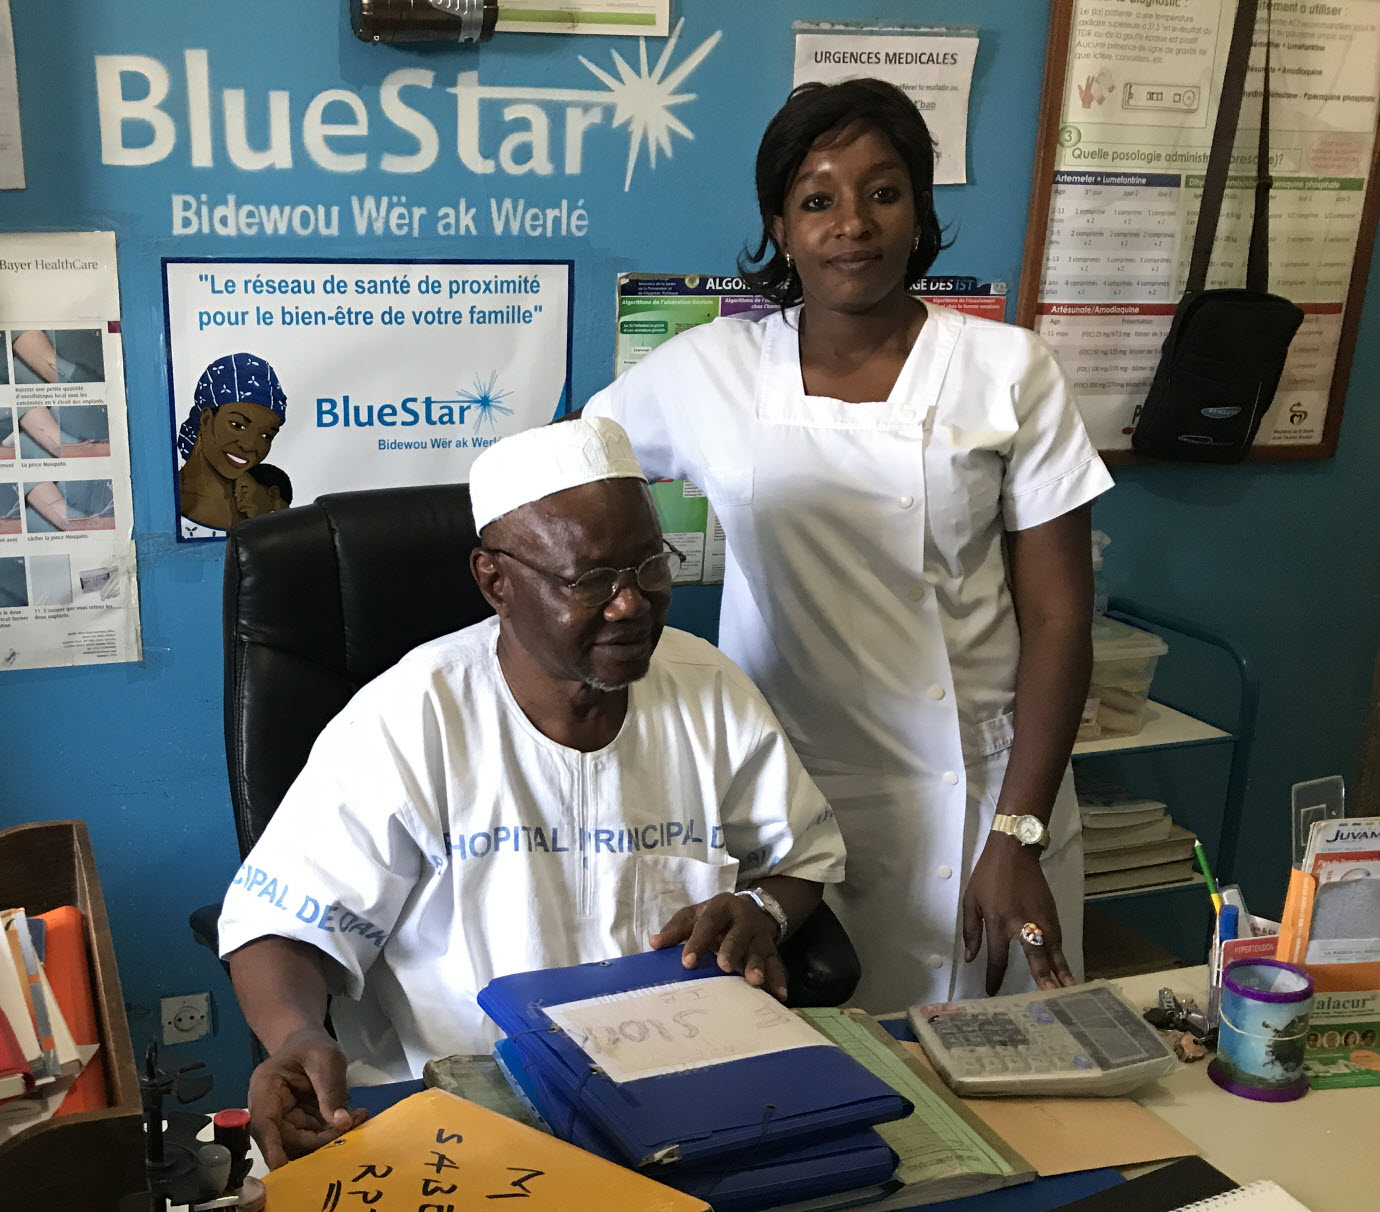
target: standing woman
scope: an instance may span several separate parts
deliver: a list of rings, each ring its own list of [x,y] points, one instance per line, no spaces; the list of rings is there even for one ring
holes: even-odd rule
[[[1081,979],[1082,846],[1068,762],[1088,684],[1091,659],[1090,506],[1112,481],[1088,439],[1063,377],[1047,347],[1030,332],[915,301],[906,287],[927,272],[942,244],[932,198],[933,144],[923,119],[902,91],[877,80],[798,87],[764,132],[755,173],[764,234],[743,275],[782,309],[758,322],[725,317],[666,342],[589,402],[585,414],[612,416],[625,426],[649,475],[690,479],[704,488],[728,535],[719,643],[762,689],[837,815],[848,847],[848,875],[833,901],[863,961],[857,1004],[876,1011]]]

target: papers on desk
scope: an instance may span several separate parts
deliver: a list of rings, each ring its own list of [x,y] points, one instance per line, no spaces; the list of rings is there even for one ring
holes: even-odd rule
[[[1035,1169],[962,1104],[926,1065],[919,1064],[870,1017],[859,1010],[801,1009],[798,1015],[914,1104],[914,1113],[903,1119],[879,1125],[875,1130],[898,1155],[897,1177],[906,1187],[882,1202],[869,1205],[877,1212],[976,1194],[1032,1179]]]
[[[547,1013],[614,1082],[620,1083],[807,1047],[828,1046],[821,1036],[765,991],[740,980],[689,980],[595,997],[548,1007]]]

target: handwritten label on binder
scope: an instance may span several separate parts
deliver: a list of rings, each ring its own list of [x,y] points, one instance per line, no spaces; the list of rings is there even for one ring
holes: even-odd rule
[[[804,1047],[835,1046],[770,995],[740,979],[727,978],[681,982],[608,995],[544,1008],[548,1014],[614,1082],[623,1082]]]

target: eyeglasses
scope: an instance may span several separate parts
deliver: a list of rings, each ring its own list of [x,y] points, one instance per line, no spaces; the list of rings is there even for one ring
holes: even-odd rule
[[[501,555],[513,560],[563,586],[582,607],[598,608],[613,600],[624,584],[624,575],[629,574],[643,594],[661,593],[669,590],[685,559],[684,555],[667,541],[662,539],[667,549],[644,560],[640,564],[619,569],[600,567],[588,570],[575,579],[569,580],[540,567],[509,551],[493,547],[481,548],[492,555]]]

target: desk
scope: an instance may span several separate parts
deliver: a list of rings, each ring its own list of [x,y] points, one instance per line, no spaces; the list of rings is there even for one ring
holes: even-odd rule
[[[1267,1177],[1277,1182],[1314,1212],[1372,1212],[1380,1203],[1375,1159],[1377,1126],[1380,1122],[1380,1086],[1362,1089],[1314,1091],[1294,1103],[1262,1103],[1230,1095],[1211,1082],[1205,1061],[1191,1065],[1180,1064],[1136,1099],[1183,1134],[1210,1163],[1241,1184]],[[1207,968],[1203,966],[1135,976],[1115,982],[1135,1006],[1153,1005],[1159,988],[1166,985],[1206,1006]],[[351,1092],[375,1112],[422,1087],[420,1081]]]
[[[1273,1179],[1314,1212],[1372,1212],[1380,1203],[1376,1166],[1377,1128],[1380,1123],[1380,1086],[1358,1089],[1313,1091],[1291,1104],[1257,1102],[1228,1094],[1210,1081],[1206,1062],[1179,1066],[1136,1099],[1140,1104],[1160,1116],[1196,1145],[1206,1160],[1242,1185],[1258,1179]],[[1159,988],[1166,985],[1206,1006],[1207,968],[1203,966],[1131,977],[1115,982],[1135,1006],[1153,1006]]]

